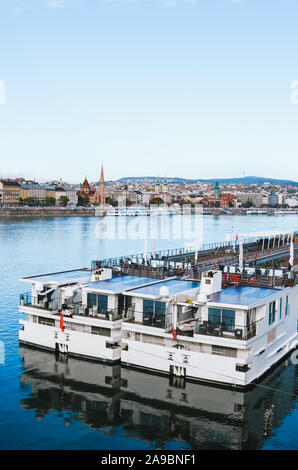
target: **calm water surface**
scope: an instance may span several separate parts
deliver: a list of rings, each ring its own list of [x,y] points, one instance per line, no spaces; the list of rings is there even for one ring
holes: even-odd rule
[[[5,449],[203,449],[219,448],[298,449],[297,431],[298,417],[297,397],[298,393],[297,367],[287,360],[262,382],[262,386],[246,393],[235,392],[186,383],[185,389],[178,383],[170,384],[168,379],[122,369],[117,365],[113,367],[72,359],[66,362],[56,361],[54,355],[18,346],[18,321],[22,316],[18,311],[18,294],[27,290],[18,280],[22,276],[88,266],[92,259],[142,252],[144,248],[144,240],[104,240],[98,238],[98,218],[54,218],[33,220],[0,222],[0,258],[1,262],[0,291],[0,338],[5,348],[5,362],[0,367],[0,448]],[[229,239],[232,225],[238,233],[266,230],[297,230],[297,215],[279,217],[260,216],[240,217],[204,217],[204,243]],[[155,249],[184,246],[183,240],[157,240]]]

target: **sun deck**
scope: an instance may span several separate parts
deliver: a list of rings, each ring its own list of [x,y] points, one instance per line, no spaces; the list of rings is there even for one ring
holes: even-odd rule
[[[160,290],[162,287],[166,287],[170,296],[172,296],[186,292],[193,289],[199,288],[200,282],[196,281],[192,281],[175,279],[170,279],[168,280],[164,280],[161,282],[150,285],[137,288],[133,289],[126,293],[126,295],[144,297],[156,298],[160,297]]]
[[[249,308],[259,303],[276,294],[282,290],[280,289],[274,289],[258,287],[248,286],[242,286],[236,287],[227,287],[221,290],[220,292],[212,294],[208,299],[208,303],[214,303],[224,305],[235,305],[247,308]]]
[[[107,280],[90,282],[83,286],[89,290],[104,292],[114,294],[119,294],[125,291],[153,284],[160,283],[160,279],[139,276],[127,275],[114,275],[111,279]]]

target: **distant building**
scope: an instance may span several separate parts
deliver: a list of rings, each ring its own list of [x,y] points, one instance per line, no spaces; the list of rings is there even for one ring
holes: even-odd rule
[[[56,187],[56,205],[59,205],[60,203],[60,197],[63,196],[67,197],[68,199],[68,205],[75,206],[77,206],[78,202],[78,198],[77,191],[73,190],[66,189],[62,187]]]
[[[65,195],[68,199],[69,200],[68,204],[70,205],[77,206],[78,204],[78,198],[77,191],[68,189],[65,190]]]
[[[138,198],[138,192],[134,191],[130,191],[124,190],[123,191],[119,190],[120,191],[107,191],[105,195],[107,197],[105,198],[110,198],[117,202],[118,202],[119,205],[125,205],[127,200],[128,201],[134,204],[138,202],[137,200]]]
[[[136,202],[140,204],[148,206],[150,201],[150,193],[148,192],[144,192],[136,191]]]
[[[190,193],[189,195],[188,193],[187,199],[193,204],[200,204],[202,201],[204,197],[199,193]]]
[[[279,195],[277,194],[269,194],[268,199],[268,205],[271,206],[275,206],[279,204]]]
[[[242,205],[244,205],[248,202],[246,201],[251,201],[254,207],[260,207],[263,203],[263,194],[261,193],[249,192],[251,193],[237,193],[236,195],[237,201]]]
[[[263,194],[262,197],[262,205],[268,205],[268,199],[269,197],[267,193],[265,194]]]
[[[61,196],[65,196],[66,195],[65,193],[65,189],[61,187],[56,187],[55,190],[56,190],[55,193],[56,205],[59,205],[59,200]]]
[[[164,193],[168,192],[168,182],[166,178],[164,178],[164,180],[162,182],[161,188],[161,192]]]
[[[20,185],[17,181],[11,180],[0,180],[0,205],[4,207],[15,207],[20,205],[19,199],[20,197]]]
[[[21,185],[20,194],[20,198],[24,200],[28,198],[30,198],[40,203],[44,202],[46,198],[56,198],[56,188],[53,186],[47,186],[41,185],[34,183],[36,184],[23,184]]]
[[[213,189],[214,193],[214,197],[216,198],[220,198],[221,191],[219,185],[219,184],[220,183],[216,182]]]
[[[298,207],[298,199],[297,199],[293,197],[294,198],[286,198],[284,202],[286,204],[290,207],[292,208],[297,207]]]
[[[83,198],[89,197],[88,198],[90,199],[90,203],[94,197],[96,190],[91,188],[91,187],[87,179],[87,177],[86,176],[83,183],[81,186],[80,190],[77,191],[77,196]]]
[[[161,187],[159,178],[157,178],[155,184],[154,190],[156,193],[160,193],[161,191]]]
[[[100,180],[99,189],[96,190],[92,201],[95,204],[103,206],[106,202],[105,190],[104,183],[105,185],[104,178],[103,166],[101,167],[101,171]]]
[[[224,193],[220,194],[220,197],[208,196],[204,197],[201,201],[201,203],[205,206],[211,207],[215,207],[218,206],[222,208],[226,208],[231,206],[236,206],[236,199],[234,194],[227,193]]]

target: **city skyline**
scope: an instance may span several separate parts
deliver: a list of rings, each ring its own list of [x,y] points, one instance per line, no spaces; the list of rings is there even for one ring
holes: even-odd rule
[[[269,184],[271,185],[294,186],[298,185],[298,181],[288,178],[272,178],[268,176],[245,175],[237,177],[228,177],[224,178],[220,177],[204,178],[200,178],[194,177],[188,178],[181,175],[177,176],[171,175],[161,175],[158,171],[156,175],[140,175],[134,176],[126,174],[126,175],[119,178],[109,179],[105,179],[105,182],[118,183],[128,183],[133,184],[138,182],[142,183],[149,183],[153,184],[157,181],[161,181],[165,180],[170,184],[198,184],[202,183],[211,184],[217,182],[221,185],[227,185],[231,184],[238,185],[256,185]],[[78,181],[71,181],[58,176],[55,178],[37,178],[31,175],[27,178],[22,174],[18,173],[7,175],[0,175],[0,180],[21,180],[33,182],[46,183],[55,182],[55,184],[64,183],[68,183],[72,185],[82,185],[85,179],[92,184],[96,184],[100,182],[101,176],[95,175],[91,175],[87,172],[81,174],[81,179]],[[102,172],[103,164],[101,167],[100,173]]]
[[[297,133],[298,109],[293,100],[293,84],[298,77],[296,45],[298,41],[296,22],[298,2],[221,0],[205,1],[96,1],[31,1],[25,2],[3,0],[0,4],[1,27],[0,32],[0,80],[5,86],[5,101],[0,107],[0,133],[1,177],[25,176],[41,180],[62,179],[74,183],[82,180],[82,165],[90,180],[97,179],[99,163],[104,162],[107,180],[116,180],[124,176],[175,175],[187,178],[217,178],[240,177],[244,174],[276,178],[298,180],[297,160],[298,148]]]

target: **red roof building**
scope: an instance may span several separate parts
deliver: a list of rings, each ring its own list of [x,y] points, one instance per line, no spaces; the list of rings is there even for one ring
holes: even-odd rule
[[[81,186],[80,190],[77,191],[77,195],[80,197],[84,198],[87,197],[91,200],[94,196],[96,190],[91,188],[91,187],[86,177],[85,178],[83,183]]]

